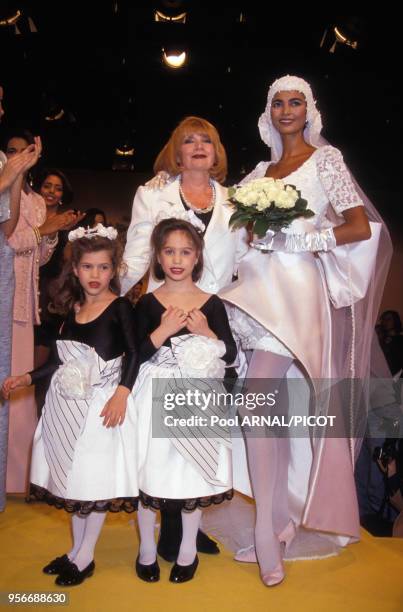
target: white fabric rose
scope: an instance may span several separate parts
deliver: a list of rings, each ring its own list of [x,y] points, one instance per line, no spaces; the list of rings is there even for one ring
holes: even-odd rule
[[[94,229],[96,233],[95,235],[100,235],[98,236],[109,238],[110,240],[118,238],[117,237],[118,233],[116,229],[111,226],[107,227],[104,226],[100,223],[98,223]]]
[[[61,395],[68,399],[73,399],[88,400],[92,397],[95,385],[100,382],[100,377],[99,368],[96,362],[96,357],[95,352],[92,348],[87,354],[80,359],[71,359],[60,366],[55,374],[55,383]]]
[[[225,374],[225,362],[220,358],[225,354],[226,350],[224,342],[202,336],[190,335],[186,339],[182,338],[171,338],[172,348],[176,357],[183,376],[190,378],[223,378]]]

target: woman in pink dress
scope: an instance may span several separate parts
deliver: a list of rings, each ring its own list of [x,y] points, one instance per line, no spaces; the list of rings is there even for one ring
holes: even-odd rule
[[[44,199],[30,188],[25,175],[21,193],[20,214],[17,225],[9,240],[9,244],[14,251],[15,289],[13,310],[11,374],[16,376],[34,368],[33,358],[34,350],[33,325],[40,322],[38,287],[39,267],[48,261],[57,243],[57,230],[66,228],[76,221],[76,215],[72,210],[46,220],[46,205]],[[26,491],[29,468],[32,439],[37,423],[37,415],[33,388],[15,391],[12,396],[10,404],[6,491],[13,493]],[[30,132],[23,132],[12,137],[7,141],[6,154],[9,159],[23,151],[34,142]]]
[[[23,174],[36,163],[41,149],[40,138],[35,138],[35,145],[8,161],[4,153],[0,150],[0,344],[1,348],[0,359],[0,381],[10,374],[11,358],[12,312],[14,289],[14,270],[13,265],[14,255],[13,250],[8,243],[8,239],[17,225],[20,208],[20,196]],[[5,489],[8,431],[8,403],[0,402],[0,511],[4,510],[5,500]],[[0,84],[0,123],[4,112],[2,104],[3,98],[3,89]]]

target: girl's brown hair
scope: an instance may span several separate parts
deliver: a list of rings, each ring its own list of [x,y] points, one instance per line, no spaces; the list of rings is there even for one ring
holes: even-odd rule
[[[181,173],[182,169],[179,154],[180,147],[188,135],[195,133],[205,134],[210,138],[215,150],[215,161],[213,166],[209,171],[211,177],[221,183],[225,180],[227,172],[227,158],[226,153],[216,129],[211,123],[201,117],[189,116],[181,121],[172,133],[170,138],[157,157],[154,166],[154,172],[157,173],[162,170],[168,172],[171,176],[175,176]]]
[[[156,280],[165,280],[165,275],[161,266],[158,260],[158,255],[166,243],[169,235],[175,231],[180,231],[185,233],[190,239],[196,249],[198,260],[192,272],[192,280],[195,282],[199,280],[202,274],[203,268],[203,253],[204,241],[202,237],[191,223],[175,218],[170,218],[162,221],[155,226],[151,236],[152,256],[150,268],[153,275]]]
[[[52,285],[50,292],[51,296],[51,303],[49,307],[50,311],[62,315],[67,315],[76,303],[83,304],[85,300],[85,294],[74,272],[74,267],[77,267],[83,256],[88,253],[98,252],[104,250],[110,253],[114,274],[110,282],[110,290],[115,294],[120,295],[120,284],[119,275],[122,265],[123,248],[119,240],[110,240],[104,237],[97,236],[90,239],[86,238],[81,238],[71,242],[68,251],[68,257],[64,264],[61,274]]]

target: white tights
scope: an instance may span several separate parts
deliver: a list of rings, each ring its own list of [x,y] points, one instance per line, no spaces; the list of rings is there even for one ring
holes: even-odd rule
[[[280,547],[278,535],[289,522],[288,491],[289,440],[285,438],[271,437],[257,437],[256,431],[245,432],[248,461],[252,487],[256,505],[255,545],[256,553],[262,575],[276,568],[280,560]],[[265,393],[274,392],[278,386],[279,379],[283,379],[293,360],[289,358],[265,351],[254,350],[247,373],[247,382],[248,392],[254,392],[254,384],[253,379],[265,378],[264,386]],[[283,389],[279,400],[288,403],[286,393]],[[261,391],[262,387],[256,380],[256,384]],[[276,412],[277,405],[271,412]],[[280,410],[287,407],[283,405]]]
[[[155,562],[157,553],[156,549],[155,534],[156,512],[150,508],[144,507],[140,502],[138,510],[138,522],[140,534],[140,543],[139,560],[141,564],[148,565]],[[177,563],[184,566],[191,564],[196,556],[196,539],[201,519],[201,510],[198,508],[191,512],[181,512],[183,533],[178,556]]]
[[[77,513],[73,514],[72,521],[73,547],[68,554],[69,559],[75,563],[80,571],[87,567],[94,557],[94,550],[106,517],[106,512],[93,512],[87,516],[83,516]]]

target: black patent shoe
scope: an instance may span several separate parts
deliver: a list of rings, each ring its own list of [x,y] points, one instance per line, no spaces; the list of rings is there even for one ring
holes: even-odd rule
[[[74,586],[82,583],[85,579],[93,575],[95,568],[95,564],[93,560],[89,565],[81,571],[77,567],[72,561],[70,564],[65,571],[64,571],[56,578],[55,583],[60,586]]]
[[[60,574],[62,572],[69,566],[71,562],[66,553],[65,555],[61,556],[62,557],[57,557],[48,564],[42,570],[45,574],[52,575]]]
[[[157,559],[154,563],[147,565],[141,564],[139,561],[139,557],[137,557],[135,565],[136,575],[142,580],[148,582],[155,582],[159,581],[160,577],[160,570]]]
[[[196,545],[197,551],[206,554],[219,554],[220,550],[216,542],[213,540],[205,533],[199,529],[197,535],[196,541]]]
[[[175,563],[171,570],[169,581],[176,583],[181,583],[189,581],[194,577],[199,562],[197,554],[192,564],[186,566],[182,566]]]

